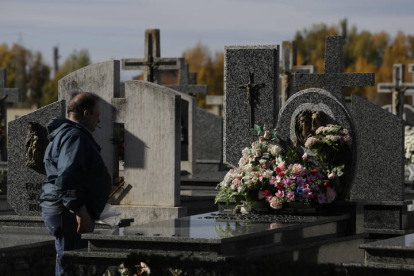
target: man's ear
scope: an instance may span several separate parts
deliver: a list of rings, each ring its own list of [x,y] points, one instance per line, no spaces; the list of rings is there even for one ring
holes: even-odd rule
[[[91,112],[87,109],[85,109],[83,115],[84,113],[84,117],[87,118],[89,117],[90,113]]]

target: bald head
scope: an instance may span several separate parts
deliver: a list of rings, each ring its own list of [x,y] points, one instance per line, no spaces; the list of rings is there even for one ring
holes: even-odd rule
[[[68,106],[67,111],[69,119],[76,121],[86,126],[89,130],[94,131],[97,123],[99,123],[99,97],[91,93],[87,92],[81,92],[83,93],[76,94],[69,103]]]

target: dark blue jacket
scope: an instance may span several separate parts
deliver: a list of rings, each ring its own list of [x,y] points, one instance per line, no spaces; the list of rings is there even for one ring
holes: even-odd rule
[[[100,148],[89,131],[79,124],[67,119],[59,118],[53,118],[49,123],[47,127],[49,133],[48,138],[50,142],[46,149],[44,159],[45,167],[47,175],[47,180],[43,183],[40,201],[41,208],[50,208],[61,209],[66,208],[75,213],[84,205],[93,219],[99,219],[100,215],[104,208],[111,190],[111,181],[108,171],[100,154]]]

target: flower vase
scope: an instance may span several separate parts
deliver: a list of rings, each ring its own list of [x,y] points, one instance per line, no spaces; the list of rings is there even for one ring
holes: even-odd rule
[[[262,201],[251,201],[248,203],[244,201],[241,205],[237,205],[235,210],[239,210],[242,214],[248,214],[254,211],[258,213],[266,213],[269,211],[268,204],[264,201],[260,200]]]
[[[413,181],[414,179],[414,164],[410,163],[408,166],[410,172],[409,181]]]

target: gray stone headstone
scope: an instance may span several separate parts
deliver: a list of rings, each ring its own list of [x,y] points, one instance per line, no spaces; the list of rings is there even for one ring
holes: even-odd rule
[[[46,176],[35,171],[29,168],[25,165],[26,161],[26,152],[25,143],[29,130],[28,122],[34,122],[38,123],[45,128],[50,120],[54,117],[63,117],[65,112],[65,101],[58,101],[19,118],[9,122],[9,134],[8,148],[9,154],[8,163],[7,186],[7,199],[9,203],[18,215],[40,215],[40,209],[38,200],[41,192],[42,184]]]
[[[158,70],[179,69],[177,62],[179,60],[176,58],[161,58],[160,35],[160,29],[147,29],[145,32],[145,58],[137,59],[139,58],[134,58],[122,59],[122,70],[144,70],[144,80],[149,82],[160,83],[160,79]]]
[[[299,87],[304,87],[315,86],[322,87],[333,94],[343,103],[345,102],[344,86],[371,86],[375,85],[375,73],[343,73],[344,65],[343,67],[342,42],[342,36],[326,36],[325,54],[325,65],[324,74],[295,74],[294,79],[294,86]]]
[[[362,98],[353,94],[352,97],[352,111],[356,132],[356,160],[355,170],[350,192],[350,200],[356,200],[381,201],[402,201],[404,198],[404,121],[398,117]]]
[[[201,108],[196,107],[196,137],[195,142],[196,164],[196,172],[202,172],[211,171],[213,166],[217,171],[218,165],[222,163],[223,149],[222,140],[223,142],[223,118]]]
[[[293,139],[297,139],[295,129],[296,120],[301,112],[306,110],[323,112],[325,115],[325,124],[335,124],[347,129],[353,134],[354,130],[351,117],[345,106],[334,96],[329,92],[323,89],[312,88],[300,91],[293,95],[285,104],[280,111],[278,123],[276,129],[278,138],[284,141],[293,141]],[[347,179],[341,178],[342,191],[340,196],[344,199],[347,195],[347,185],[351,182],[351,178],[353,166],[351,162],[345,163]]]
[[[125,141],[125,157],[124,172],[126,183],[132,187],[119,204],[123,205],[135,204],[157,206],[178,206],[180,202],[179,192],[180,188],[180,154],[181,150],[180,137],[180,110],[181,98],[177,92],[163,86],[147,82],[137,81],[127,81],[125,85],[125,99],[113,99],[112,104],[121,112],[116,112],[115,123],[124,123],[125,131],[124,137]]]
[[[208,86],[206,85],[196,85],[191,83],[189,69],[189,65],[184,63],[185,62],[184,58],[179,58],[177,62],[177,64],[179,68],[179,81],[178,85],[168,85],[166,86],[174,90],[187,94],[193,94],[191,95],[200,94],[204,94],[208,93]]]
[[[111,104],[112,98],[119,97],[120,85],[120,62],[115,60],[93,64],[78,70],[66,76],[59,81],[59,100],[65,100],[68,104],[75,93],[84,92],[91,92],[96,94],[101,98],[100,103],[100,128],[96,128],[93,136],[102,149],[101,154],[104,161],[113,180],[118,176],[119,166],[118,160],[116,156],[116,146],[109,141],[113,138],[114,128],[113,120],[114,116],[114,109]]]
[[[377,93],[392,93],[392,107],[391,112],[396,115],[403,114],[405,96],[414,96],[414,83],[408,83],[404,82],[404,72],[405,68],[404,64],[393,64],[393,79],[392,83],[378,83],[378,88]],[[397,102],[399,102],[399,106],[397,111]]]
[[[275,127],[277,121],[278,105],[278,87],[279,49],[279,45],[272,45],[262,46],[225,46],[225,53],[224,80],[224,109],[223,154],[224,162],[232,166],[236,166],[241,156],[241,152],[243,148],[249,146],[252,141],[257,138],[256,132],[249,124],[265,124],[270,128]],[[253,88],[251,92],[251,98],[252,122],[250,122],[248,98],[246,88],[240,87],[252,82],[248,74],[254,74],[253,83],[262,86]]]

